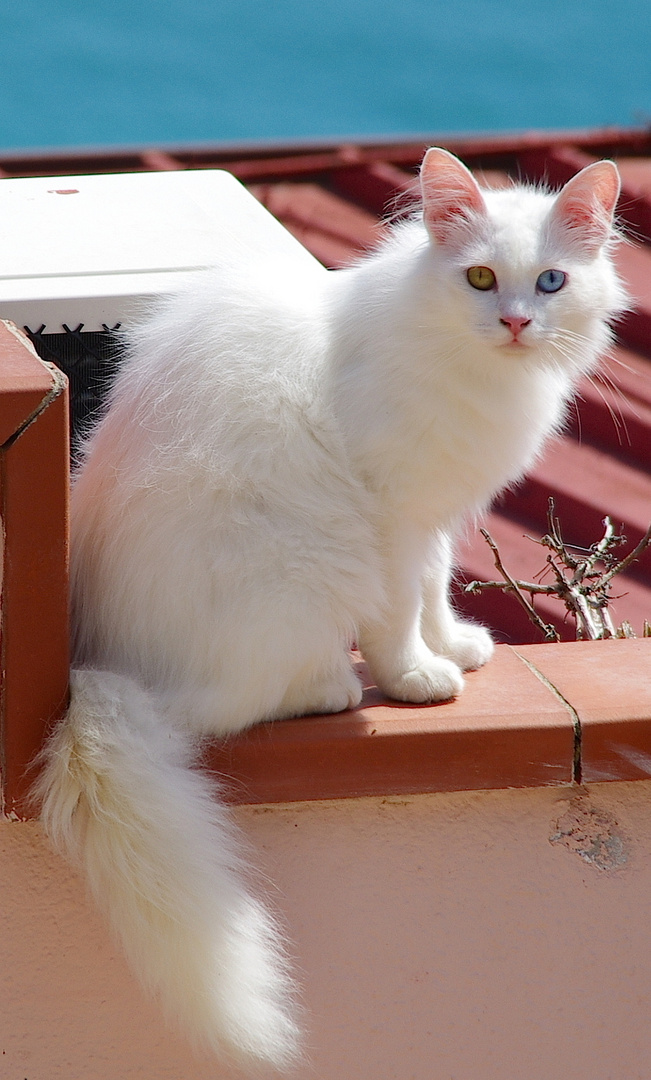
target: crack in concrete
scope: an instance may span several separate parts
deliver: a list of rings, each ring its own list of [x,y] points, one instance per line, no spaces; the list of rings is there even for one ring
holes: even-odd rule
[[[578,785],[582,784],[582,730],[579,715],[572,705],[552,682],[528,659],[517,651],[515,647],[511,646],[512,651],[551,693],[559,700],[569,713],[572,721],[574,736],[572,771],[572,782]]]

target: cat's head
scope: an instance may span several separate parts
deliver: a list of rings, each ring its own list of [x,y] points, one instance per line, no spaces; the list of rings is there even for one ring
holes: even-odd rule
[[[593,163],[572,178],[557,195],[520,185],[498,190],[482,190],[468,169],[449,152],[435,147],[427,152],[421,170],[424,221],[438,267],[445,266],[447,311],[456,331],[517,359],[535,355],[579,369],[585,356],[585,367],[609,340],[607,321],[622,310],[627,300],[612,264],[613,218],[620,187],[617,168],[610,160]]]

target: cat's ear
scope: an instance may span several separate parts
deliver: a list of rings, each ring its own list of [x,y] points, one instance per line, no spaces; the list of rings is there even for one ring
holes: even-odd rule
[[[603,160],[587,166],[567,183],[558,196],[552,212],[552,222],[568,234],[573,244],[594,255],[612,235],[613,217],[620,189],[619,174],[614,162]]]
[[[468,226],[486,213],[486,206],[477,182],[462,162],[447,151],[440,148],[431,148],[427,152],[422,163],[420,174],[424,222],[431,236],[440,243],[454,242],[460,231],[465,232]]]

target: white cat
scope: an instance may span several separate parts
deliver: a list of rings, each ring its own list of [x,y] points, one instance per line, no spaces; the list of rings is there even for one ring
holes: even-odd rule
[[[252,265],[246,276],[219,265],[185,293],[163,304],[140,333],[113,391],[109,411],[92,436],[74,486],[72,506],[72,583],[75,663],[70,713],[52,739],[39,789],[46,829],[63,850],[83,862],[98,902],[107,912],[137,974],[194,1040],[243,1063],[288,1066],[299,1046],[291,983],[273,922],[248,888],[228,814],[212,797],[209,779],[191,767],[200,736],[230,734],[264,719],[353,708],[362,696],[347,651],[356,639],[380,688],[399,701],[428,702],[451,698],[463,689],[462,671],[482,666],[493,652],[488,632],[455,616],[448,599],[453,537],[532,464],[547,437],[558,429],[579,377],[592,370],[611,338],[607,323],[626,303],[610,257],[619,180],[613,163],[596,162],[570,181],[558,196],[524,187],[482,192],[468,170],[445,150],[431,149],[421,167],[424,216],[397,226],[380,250],[350,269],[307,279],[290,265]]]

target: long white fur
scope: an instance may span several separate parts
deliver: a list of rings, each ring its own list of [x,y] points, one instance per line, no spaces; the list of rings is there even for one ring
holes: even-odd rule
[[[488,660],[493,646],[485,629],[457,619],[447,598],[454,536],[506,485],[518,480],[561,424],[578,378],[593,369],[610,340],[608,322],[626,302],[609,256],[618,179],[610,162],[587,168],[557,196],[521,187],[482,194],[467,169],[443,150],[431,150],[423,165],[424,218],[398,226],[379,251],[349,270],[307,281],[290,265],[258,266],[254,251],[246,276],[218,264],[201,282],[161,306],[141,330],[112,394],[110,409],[90,439],[73,491],[71,563],[75,657],[70,714],[53,737],[38,790],[47,831],[69,856],[80,860],[138,975],[195,1041],[241,1062],[286,1068],[298,1050],[294,995],[278,933],[248,885],[232,824],[192,762],[199,737],[236,732],[262,719],[351,708],[362,696],[348,659],[348,646],[358,640],[379,687],[405,701],[443,700],[461,692],[463,672]],[[465,271],[475,264],[492,268],[499,287],[483,293],[469,286]],[[564,288],[551,296],[536,289],[538,274],[552,267],[568,274]],[[530,320],[516,342],[507,323],[512,318]]]
[[[44,825],[54,842],[82,865],[98,905],[107,914],[143,984],[158,997],[166,1013],[198,1047],[210,1046],[231,1059],[271,1059],[278,1067],[290,1063],[296,1047],[297,1029],[291,1014],[288,974],[277,927],[260,902],[247,891],[241,844],[209,778],[192,767],[194,752],[188,736],[160,721],[149,695],[128,678],[105,672],[79,669],[72,672],[72,701],[67,723],[54,735],[45,783]]]

